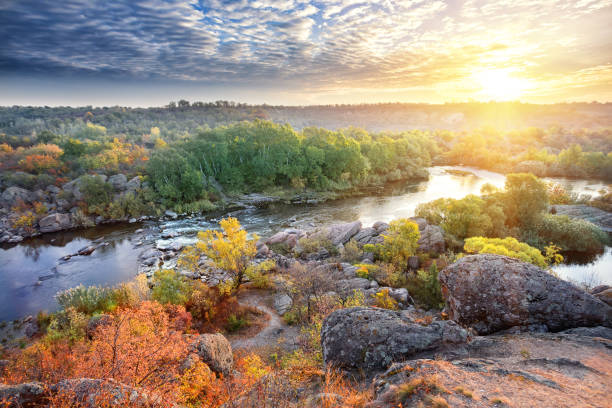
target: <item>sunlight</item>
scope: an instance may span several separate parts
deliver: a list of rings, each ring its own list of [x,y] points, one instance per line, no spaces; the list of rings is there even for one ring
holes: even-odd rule
[[[518,78],[512,75],[510,69],[488,69],[475,72],[472,76],[472,80],[480,89],[478,93],[483,99],[488,100],[502,101],[515,100],[521,97],[526,89],[529,88],[529,81],[523,78]]]

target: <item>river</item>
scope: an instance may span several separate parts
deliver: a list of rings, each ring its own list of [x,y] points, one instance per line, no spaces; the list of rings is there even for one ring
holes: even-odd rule
[[[171,220],[148,221],[134,224],[119,224],[78,231],[60,232],[27,240],[17,245],[0,247],[0,320],[11,320],[44,310],[54,310],[57,306],[54,296],[57,292],[78,285],[110,285],[131,279],[138,271],[138,254],[162,240],[161,235],[168,232],[180,234],[176,239],[189,243],[193,241],[198,230],[217,227],[216,218],[209,215]],[[391,186],[377,196],[351,198],[314,205],[293,205],[275,204],[265,209],[251,208],[230,213],[249,231],[265,237],[287,227],[309,228],[336,222],[360,220],[366,227],[377,221],[389,221],[393,219],[412,216],[417,205],[442,197],[461,198],[469,194],[478,194],[482,185],[488,183],[502,188],[506,177],[500,174],[471,168],[437,166],[430,169],[429,181]],[[574,280],[612,284],[612,250],[608,247],[604,254],[594,259],[582,260],[582,264],[561,265],[555,269],[561,277]],[[605,185],[596,181],[553,179],[578,193],[596,195]],[[59,260],[63,256],[74,253],[88,244],[106,242],[89,256],[76,256],[67,261]],[[462,170],[470,173],[447,172],[448,170]]]

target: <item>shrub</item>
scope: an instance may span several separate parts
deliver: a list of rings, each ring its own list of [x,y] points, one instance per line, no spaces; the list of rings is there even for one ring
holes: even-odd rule
[[[376,306],[382,308],[393,310],[396,310],[398,307],[397,301],[389,295],[389,289],[385,288],[372,295]]]
[[[338,250],[328,238],[320,237],[302,237],[298,242],[300,250],[300,255],[303,255],[320,252],[318,251],[323,248],[332,256],[335,256],[339,254]]]
[[[60,292],[56,296],[57,302],[64,310],[73,309],[78,312],[83,314],[90,315],[97,313],[104,313],[112,311],[119,307],[123,307],[131,305],[135,300],[135,295],[127,284],[123,284],[113,288],[93,286],[86,287],[82,285]]]
[[[438,278],[438,268],[436,262],[433,262],[428,270],[419,270],[415,275],[411,275],[407,280],[406,286],[410,294],[415,301],[417,303],[429,309],[441,309],[444,305],[444,299],[443,299]]]
[[[261,289],[266,289],[272,287],[272,283],[270,277],[268,273],[277,266],[274,260],[267,260],[263,262],[255,265],[252,264],[248,267],[245,273],[248,279],[252,282],[254,287]]]
[[[373,275],[376,281],[384,285],[396,288],[405,286],[407,277],[405,271],[398,268],[392,264],[386,264],[384,263],[380,265],[376,265],[376,268],[370,268],[370,271]]]
[[[183,277],[178,274],[173,270],[160,270],[155,273],[154,278],[154,286],[152,292],[152,298],[162,304],[167,304],[184,305],[189,298],[190,286]]]
[[[409,257],[414,255],[418,246],[417,243],[420,237],[419,229],[417,224],[407,219],[399,219],[391,222],[386,234],[383,235],[384,243],[373,245],[366,245],[364,249],[375,254],[377,258],[394,265],[403,270],[407,268],[407,262]]]
[[[228,318],[227,321],[226,330],[231,333],[233,333],[242,329],[243,328],[248,326],[249,324],[248,320],[246,318],[237,316],[235,314],[231,314]]]
[[[497,238],[473,237],[465,240],[464,250],[469,253],[485,253],[503,255],[518,259],[524,262],[531,263],[539,267],[544,268],[548,266],[547,260],[537,248],[532,247],[527,244],[520,242],[514,238],[508,237],[503,239]]]
[[[539,246],[551,242],[558,246],[564,251],[591,252],[597,252],[602,251],[609,239],[605,232],[593,224],[585,220],[575,219],[560,215],[545,214],[541,218],[536,226]]]
[[[215,317],[215,306],[221,301],[219,292],[215,289],[209,287],[201,281],[193,281],[189,299],[186,304],[186,308],[190,312],[194,319],[209,322]]]
[[[350,241],[345,244],[342,253],[342,261],[350,263],[354,263],[359,261],[362,257],[363,253],[358,244],[355,240],[351,239]]]
[[[101,177],[97,176],[86,175],[81,177],[80,186],[80,190],[83,194],[84,200],[87,204],[89,208],[101,209],[105,209],[107,205],[112,202],[113,194],[113,188],[111,184],[104,181]]]

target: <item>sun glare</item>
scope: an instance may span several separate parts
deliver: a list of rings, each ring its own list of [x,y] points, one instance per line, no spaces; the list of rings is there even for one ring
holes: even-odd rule
[[[506,101],[519,99],[523,93],[529,86],[528,80],[513,76],[509,70],[503,69],[490,69],[476,72],[471,76],[477,88],[480,88],[478,92],[479,96],[485,100]]]

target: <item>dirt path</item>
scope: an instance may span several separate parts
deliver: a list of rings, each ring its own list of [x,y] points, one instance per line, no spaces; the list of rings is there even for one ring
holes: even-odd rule
[[[273,294],[260,291],[248,291],[239,295],[238,300],[240,304],[253,307],[259,310],[268,316],[268,320],[266,326],[254,336],[249,338],[244,338],[238,337],[230,340],[233,349],[252,349],[272,346],[273,347],[279,346],[285,349],[291,349],[295,348],[298,334],[297,328],[287,325],[274,309],[269,306],[272,302]]]

